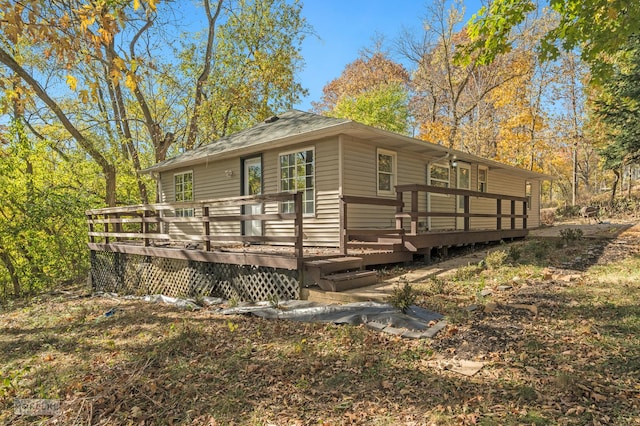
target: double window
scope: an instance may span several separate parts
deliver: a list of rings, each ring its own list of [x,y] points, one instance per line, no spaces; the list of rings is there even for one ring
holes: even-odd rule
[[[303,210],[303,214],[315,214],[315,158],[313,149],[281,154],[279,158],[280,190],[284,192],[302,192]],[[292,213],[296,210],[293,201],[286,201],[281,204],[281,211],[284,213]]]
[[[192,170],[187,172],[179,173],[174,175],[174,197],[176,202],[188,202],[193,201],[193,174]],[[194,217],[194,208],[179,208],[174,211],[177,217]]]
[[[377,191],[378,195],[393,195],[395,186],[397,181],[397,157],[395,152],[381,149],[377,149]]]

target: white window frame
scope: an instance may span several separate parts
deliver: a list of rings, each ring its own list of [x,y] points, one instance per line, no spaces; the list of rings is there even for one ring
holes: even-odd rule
[[[283,189],[282,184],[282,166],[281,162],[283,156],[288,155],[311,151],[313,156],[313,160],[311,164],[313,165],[313,171],[312,180],[313,186],[311,189],[313,192],[312,200],[313,206],[312,211],[304,211],[309,201],[306,196],[308,190],[305,183],[305,188],[302,189],[303,197],[303,205],[302,207],[304,216],[315,216],[316,212],[316,158],[315,147],[306,147],[308,148],[303,148],[279,153],[277,158],[278,180],[278,187],[280,192],[287,192],[294,193],[301,190],[300,188],[288,189]],[[280,203],[280,209],[281,213],[293,212],[293,201],[285,201]],[[293,176],[293,181],[295,184],[297,176]],[[296,170],[294,166],[294,173]]]
[[[489,170],[487,166],[484,166],[478,165],[477,174],[477,190],[478,192],[487,193],[488,191],[488,174]],[[485,177],[484,181],[483,182],[480,178],[481,171],[484,171]],[[484,184],[484,188],[483,186],[482,184]]]
[[[378,195],[386,196],[395,195],[395,187],[397,184],[397,152],[379,148],[376,151],[376,186]],[[383,171],[380,170],[380,155],[388,156],[392,158],[391,165],[392,169],[391,172]],[[388,175],[390,176],[390,186],[389,190],[383,189],[380,188],[380,178],[381,174]]]
[[[533,186],[531,181],[525,181],[525,196],[527,199],[527,210],[531,210],[533,190]]]
[[[428,168],[428,185],[436,186],[446,188],[450,188],[451,184],[451,166],[447,163],[429,163]],[[447,180],[435,178],[432,175],[432,171],[433,167],[439,167],[447,170]],[[430,195],[445,197],[449,197],[451,194],[430,193]]]
[[[179,173],[175,173],[173,176],[174,202],[190,202],[194,201],[194,183],[193,170],[189,170]],[[178,201],[178,191],[176,190],[177,184],[177,178],[180,176],[185,176],[190,174],[191,178],[191,193],[190,200],[184,199],[184,177],[182,183],[183,187],[182,194],[182,200]],[[175,208],[175,217],[194,217],[194,208]]]

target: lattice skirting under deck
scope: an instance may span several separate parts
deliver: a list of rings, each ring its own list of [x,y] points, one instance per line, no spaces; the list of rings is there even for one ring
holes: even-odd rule
[[[298,271],[257,266],[199,262],[157,257],[98,251],[91,251],[91,282],[94,291],[114,292],[120,294],[162,294],[175,297],[213,296],[242,301],[287,300],[299,298]]]

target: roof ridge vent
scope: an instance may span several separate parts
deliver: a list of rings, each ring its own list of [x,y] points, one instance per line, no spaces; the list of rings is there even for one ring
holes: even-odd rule
[[[272,123],[280,119],[279,118],[277,115],[274,115],[264,120],[264,123]]]

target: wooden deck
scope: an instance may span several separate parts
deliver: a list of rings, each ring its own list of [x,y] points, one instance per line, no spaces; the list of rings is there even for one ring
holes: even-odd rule
[[[527,233],[527,198],[423,185],[396,186],[397,199],[344,196],[340,198],[340,242],[335,248],[309,247],[303,242],[302,194],[282,193],[228,198],[186,203],[165,203],[96,209],[87,211],[89,246],[91,250],[217,263],[264,266],[294,270],[302,268],[306,260],[355,255],[365,258],[368,265],[403,262],[411,259],[413,254],[428,255],[432,249],[490,242],[525,237]],[[383,205],[395,207],[395,227],[370,229],[354,228],[349,227],[349,205]],[[212,232],[212,224],[234,223],[240,227],[247,221],[260,221],[264,225],[275,222],[288,222],[289,235],[222,235]],[[464,211],[419,211],[417,200],[429,193],[447,194],[463,198]],[[241,208],[246,205],[259,203],[264,204],[290,202],[294,205],[294,213],[262,214],[237,214],[219,213],[221,207]],[[441,230],[419,230],[418,220],[431,217],[463,219],[463,229]],[[470,211],[470,197],[495,200],[495,213],[474,213]],[[495,229],[471,229],[470,218],[490,218],[495,220]],[[172,233],[167,230],[173,224],[186,224],[196,231],[189,233]],[[191,209],[194,215],[184,217],[175,213]],[[405,199],[410,200],[410,210],[405,208]]]
[[[165,203],[107,208],[87,211],[89,246],[93,260],[102,266],[102,282],[124,281],[124,275],[144,270],[150,259],[166,259],[181,263],[168,267],[175,272],[193,264],[204,271],[210,264],[229,269],[237,277],[245,273],[236,269],[245,267],[261,269],[258,280],[269,281],[265,268],[276,270],[289,281],[286,297],[300,293],[303,285],[323,285],[333,291],[339,291],[376,280],[365,269],[372,266],[412,261],[417,254],[429,258],[433,250],[526,237],[527,233],[527,198],[421,185],[397,186],[397,199],[343,196],[340,200],[339,242],[333,247],[316,247],[305,245],[301,194],[283,193],[229,198],[186,203]],[[349,205],[382,205],[395,207],[394,227],[371,229],[352,228],[349,221]],[[462,197],[463,211],[419,211],[417,200],[430,192]],[[450,218],[453,222],[462,217],[463,228],[447,230],[419,230],[418,220],[430,217]],[[279,230],[278,235],[243,235],[242,230],[247,221],[261,221],[263,228],[275,222]],[[262,203],[263,211],[279,211],[283,201],[293,206],[293,213],[233,214],[228,212],[244,211],[243,205]],[[470,211],[469,197],[495,199],[495,213],[474,213]],[[495,229],[471,229],[471,220],[475,217],[495,219]],[[356,260],[357,268],[336,269],[346,257]],[[137,266],[125,273],[119,262],[125,264],[133,258]],[[300,289],[292,289],[291,274],[296,274]],[[182,277],[183,288],[190,288],[189,277]],[[153,274],[163,274],[161,266],[155,267]],[[327,266],[323,259],[333,259],[333,266]],[[222,269],[213,265],[216,275]],[[211,274],[205,271],[198,280]],[[237,229],[238,233],[229,233],[228,229]],[[410,200],[408,210],[404,199]],[[101,254],[100,260],[92,254]],[[213,231],[223,229],[223,233]]]

